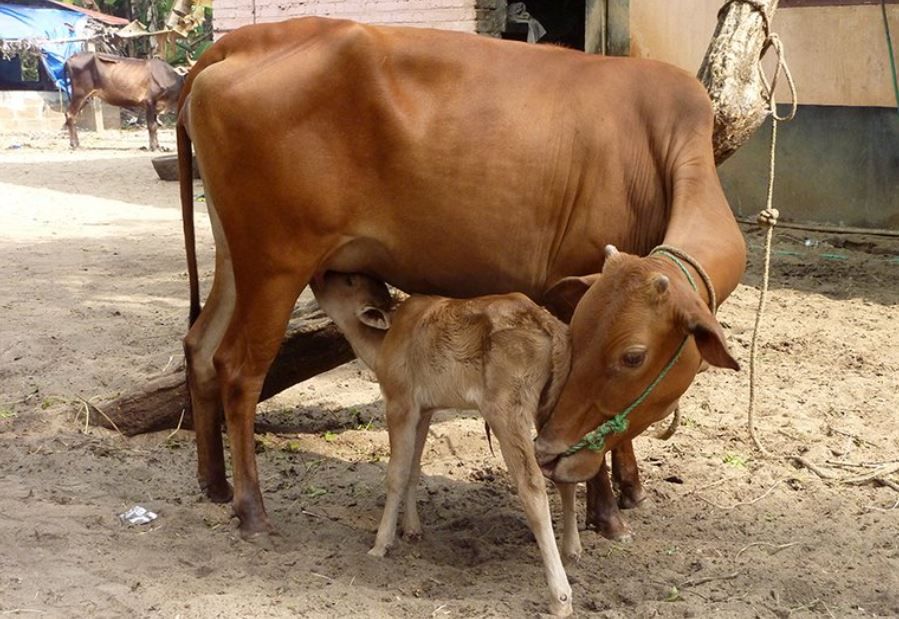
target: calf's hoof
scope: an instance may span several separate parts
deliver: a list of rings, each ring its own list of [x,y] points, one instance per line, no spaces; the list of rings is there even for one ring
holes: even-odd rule
[[[386,555],[387,549],[386,547],[375,546],[369,550],[367,554],[374,557],[382,558]]]
[[[416,543],[420,541],[422,537],[422,531],[419,529],[413,529],[409,530],[404,530],[403,535],[403,540],[410,543]]]
[[[563,563],[566,567],[576,565],[580,560],[582,553],[582,548],[579,542],[576,547],[568,548],[563,548],[561,555]]]
[[[555,617],[569,617],[573,612],[570,592],[566,594],[562,594],[552,600],[550,607],[550,616]]]

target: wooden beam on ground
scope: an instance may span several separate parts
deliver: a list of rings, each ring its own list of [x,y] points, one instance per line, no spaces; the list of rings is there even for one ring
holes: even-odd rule
[[[296,384],[348,362],[354,358],[353,351],[338,329],[314,304],[310,303],[295,311],[280,350],[266,378],[260,401],[267,399]],[[180,421],[182,427],[192,428],[185,373],[182,364],[170,372],[154,378],[112,401],[99,404],[91,410],[91,423],[119,431],[128,436],[159,430],[177,427]]]

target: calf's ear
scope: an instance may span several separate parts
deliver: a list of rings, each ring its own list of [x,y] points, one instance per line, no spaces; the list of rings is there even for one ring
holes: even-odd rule
[[[740,369],[738,362],[732,356],[725,341],[725,336],[722,328],[716,319],[705,305],[700,305],[687,312],[684,319],[687,332],[692,334],[702,357],[705,361],[714,366],[736,370]]]
[[[390,327],[390,316],[388,312],[381,308],[370,306],[364,306],[357,311],[357,317],[361,323],[373,328],[387,331]]]
[[[565,323],[570,323],[572,316],[577,305],[590,286],[598,280],[601,274],[591,274],[593,275],[566,277],[557,282],[544,294],[542,304],[554,315]]]

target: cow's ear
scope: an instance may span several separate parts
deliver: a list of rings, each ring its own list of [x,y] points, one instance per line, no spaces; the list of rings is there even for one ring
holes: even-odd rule
[[[357,311],[357,317],[361,323],[378,330],[388,330],[390,327],[390,314],[382,308],[371,306],[364,306]]]
[[[732,356],[725,341],[725,335],[721,326],[705,305],[697,303],[697,307],[691,309],[684,317],[685,326],[688,333],[692,334],[703,359],[713,366],[736,370],[740,369],[738,362]]]
[[[570,323],[572,316],[577,305],[590,286],[598,280],[600,273],[584,276],[565,277],[557,282],[544,294],[543,305],[554,315],[565,323]]]

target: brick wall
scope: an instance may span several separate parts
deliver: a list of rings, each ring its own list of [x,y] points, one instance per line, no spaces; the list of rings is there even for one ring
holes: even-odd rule
[[[505,0],[214,0],[213,24],[217,37],[243,25],[284,20],[288,18],[313,15],[348,19],[369,23],[438,28],[495,35],[499,32],[499,16],[504,14]]]

